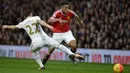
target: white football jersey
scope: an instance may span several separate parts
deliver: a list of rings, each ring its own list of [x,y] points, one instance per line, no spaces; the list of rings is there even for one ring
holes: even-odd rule
[[[27,18],[22,22],[21,22],[17,25],[16,26],[16,27],[21,28],[23,28],[27,33],[30,37],[32,41],[38,39],[39,38],[43,38],[47,37],[46,33],[42,30],[41,25],[36,21],[41,20],[39,16],[34,16],[32,17]]]

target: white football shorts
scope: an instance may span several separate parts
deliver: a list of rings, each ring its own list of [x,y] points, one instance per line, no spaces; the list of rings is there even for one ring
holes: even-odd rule
[[[51,48],[60,46],[59,45],[59,43],[53,39],[49,37],[46,38],[42,39],[44,38],[39,38],[35,40],[33,40],[33,42],[31,44],[31,50],[35,51],[39,51],[42,47],[46,47]]]
[[[58,42],[58,43],[62,43],[60,42],[65,41],[68,45],[71,40],[75,40],[74,36],[73,36],[71,31],[70,30],[64,33],[53,33],[53,34],[52,38]]]

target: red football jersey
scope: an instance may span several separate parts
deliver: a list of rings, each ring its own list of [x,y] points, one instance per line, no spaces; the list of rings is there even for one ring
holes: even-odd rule
[[[61,18],[63,20],[69,21],[68,22],[64,24],[60,24],[59,21],[55,22],[51,25],[53,25],[53,28],[58,29],[52,32],[56,33],[61,33],[66,32],[70,30],[69,24],[71,19],[75,17],[76,15],[76,13],[70,10],[67,10],[69,11],[65,14],[64,15],[61,9],[59,10],[58,10],[54,13],[50,19],[57,19]]]

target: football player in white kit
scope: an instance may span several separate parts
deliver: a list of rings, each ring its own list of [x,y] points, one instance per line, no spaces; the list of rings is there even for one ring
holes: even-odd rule
[[[40,57],[39,53],[40,49],[44,46],[47,46],[49,48],[56,48],[64,52],[70,54],[68,55],[74,56],[74,57],[82,60],[83,58],[84,60],[84,57],[78,54],[76,54],[72,53],[69,49],[62,45],[57,42],[51,38],[42,30],[41,25],[48,28],[53,31],[53,30],[57,30],[55,29],[53,29],[53,27],[47,24],[45,21],[41,20],[39,16],[33,16],[32,12],[30,11],[32,10],[25,10],[24,13],[25,18],[26,16],[25,20],[24,20],[17,25],[3,25],[2,29],[3,28],[7,28],[10,29],[21,28],[25,30],[31,39],[32,40],[31,44],[30,48],[31,47],[30,51],[31,51],[33,57],[39,65],[40,67],[40,69],[45,69],[44,65],[43,65],[41,60]]]

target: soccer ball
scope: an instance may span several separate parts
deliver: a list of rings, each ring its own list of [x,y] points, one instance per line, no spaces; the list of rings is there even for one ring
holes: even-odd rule
[[[122,73],[124,68],[123,69],[123,65],[118,63],[119,64],[115,64],[113,67],[114,73]]]

